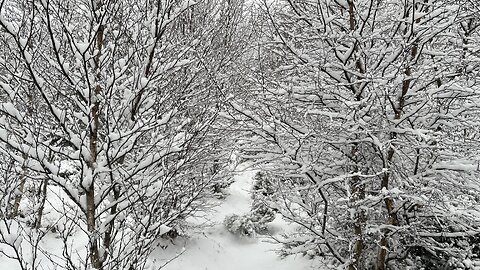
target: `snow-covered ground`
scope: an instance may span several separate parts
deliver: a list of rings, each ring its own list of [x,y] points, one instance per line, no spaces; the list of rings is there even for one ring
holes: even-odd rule
[[[242,215],[249,212],[252,201],[250,192],[256,170],[245,168],[245,164],[242,169],[238,172],[233,183],[226,191],[226,197],[222,199],[214,199],[211,203],[215,206],[201,217],[191,218],[189,221],[191,229],[187,237],[180,236],[173,240],[162,240],[169,244],[164,249],[160,248],[152,255],[153,262],[150,269],[159,269],[160,266],[165,265],[162,269],[167,270],[267,270],[271,269],[280,270],[305,270],[313,268],[313,262],[300,256],[291,256],[281,260],[276,251],[281,247],[267,236],[261,235],[251,238],[236,236],[227,231],[223,224],[225,217],[232,214]],[[55,233],[49,233],[41,240],[41,245],[58,256],[62,254],[62,245],[61,240],[57,238]],[[56,193],[61,194],[60,190],[53,190],[45,210],[47,214],[44,218],[46,223],[50,223],[59,218],[51,208],[51,205],[62,205],[61,196],[52,196]],[[295,229],[290,225],[284,222],[278,215],[275,220],[269,224],[272,234],[277,235],[285,231]],[[0,270],[15,270],[20,268],[16,261],[0,255]],[[78,237],[72,237],[72,247],[78,246],[78,250],[84,250],[88,240]],[[54,269],[50,262],[44,258],[40,264],[44,269]],[[27,248],[24,252],[30,252]]]
[[[266,236],[258,235],[254,238],[242,238],[233,235],[224,228],[223,223],[225,216],[232,214],[243,214],[249,212],[252,200],[250,192],[253,182],[254,170],[245,170],[238,173],[233,184],[227,190],[228,196],[205,217],[211,222],[210,227],[203,227],[187,239],[178,240],[175,246],[171,246],[158,255],[159,263],[164,263],[185,248],[181,256],[167,264],[163,269],[168,270],[267,270],[271,269],[280,270],[301,270],[312,269],[314,262],[299,256],[291,256],[281,260],[275,250],[281,247]],[[278,216],[270,225],[274,233],[278,234],[290,227]],[[199,219],[191,222],[201,222]]]

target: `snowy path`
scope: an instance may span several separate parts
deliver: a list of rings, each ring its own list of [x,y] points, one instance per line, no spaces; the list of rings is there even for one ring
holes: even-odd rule
[[[214,210],[208,212],[206,217],[193,219],[193,230],[188,238],[178,237],[175,241],[175,245],[169,245],[167,249],[158,249],[152,257],[157,259],[146,269],[157,269],[185,248],[183,254],[165,266],[162,270],[295,270],[308,270],[313,268],[312,261],[307,260],[300,256],[292,256],[282,260],[274,251],[280,247],[265,237],[259,236],[255,238],[241,238],[233,235],[224,228],[223,221],[227,215],[236,214],[240,215],[249,212],[252,201],[250,193],[253,182],[253,178],[256,172],[251,169],[238,173],[233,184],[227,190],[228,196],[222,200],[216,200]],[[42,242],[60,256],[62,246],[52,234]],[[0,255],[0,270],[10,270],[19,269],[18,262],[10,260]],[[273,231],[280,233],[287,228],[292,229],[278,216],[270,225]],[[76,238],[75,243],[81,249],[85,242]]]
[[[249,211],[251,202],[250,191],[252,184],[252,179],[256,171],[245,171],[240,173],[235,177],[235,181],[227,190],[229,194],[226,199],[209,214],[208,219],[215,224],[209,228],[203,229],[204,233],[199,233],[190,237],[185,244],[186,249],[184,253],[165,267],[164,270],[267,270],[271,269],[280,270],[304,270],[311,269],[311,262],[299,256],[280,259],[274,251],[280,247],[272,242],[266,242],[266,238],[247,239],[237,237],[229,233],[222,225],[225,216],[232,214],[243,214]],[[272,224],[280,231],[284,224],[279,216]],[[175,250],[166,250],[162,257],[168,255],[172,257],[175,251],[179,251],[180,247]]]

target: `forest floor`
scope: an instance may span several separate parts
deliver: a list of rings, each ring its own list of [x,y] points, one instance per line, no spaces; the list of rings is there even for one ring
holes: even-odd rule
[[[186,231],[186,236],[180,236],[173,239],[161,240],[163,248],[158,248],[151,257],[147,269],[178,270],[305,270],[314,268],[313,262],[301,256],[291,256],[281,259],[277,251],[282,246],[272,240],[272,236],[278,236],[285,232],[294,230],[296,226],[286,223],[278,214],[273,222],[268,224],[269,235],[257,235],[253,237],[242,237],[234,235],[227,230],[223,224],[225,217],[234,214],[241,215],[249,212],[252,203],[251,192],[253,181],[256,171],[243,165],[239,166],[240,170],[236,173],[233,183],[225,190],[225,197],[212,199],[209,206],[205,206],[207,211],[202,211],[203,215],[187,220],[189,224]],[[60,218],[53,210],[53,204],[58,206],[63,204],[60,190],[55,189],[50,191],[51,197],[45,211],[49,213],[45,218],[45,223],[51,223]],[[63,244],[54,233],[48,233],[42,241],[42,246],[60,257],[62,256]],[[9,259],[0,253],[0,270],[14,270],[21,269],[15,260]],[[74,236],[69,244],[82,250],[87,244],[86,237]],[[44,259],[39,265],[44,269],[58,269]]]
[[[229,215],[234,214],[240,215],[249,212],[252,201],[250,191],[252,187],[255,170],[245,168],[238,172],[232,185],[226,191],[226,198],[218,200],[217,205],[203,218],[192,219],[191,224],[199,226],[189,237],[175,240],[175,245],[171,245],[164,251],[157,255],[159,259],[158,263],[164,263],[177,254],[183,253],[161,269],[168,270],[267,270],[271,269],[280,270],[305,270],[314,268],[313,262],[301,256],[291,256],[281,259],[276,251],[281,247],[267,235],[257,235],[252,238],[241,237],[234,235],[227,231],[223,224],[224,218]],[[276,218],[269,226],[269,230],[273,237],[287,231],[295,228],[284,222],[278,213]]]

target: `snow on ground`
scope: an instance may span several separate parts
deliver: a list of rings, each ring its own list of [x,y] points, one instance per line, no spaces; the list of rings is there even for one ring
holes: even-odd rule
[[[203,227],[195,234],[186,239],[175,240],[176,245],[168,248],[157,255],[159,259],[158,264],[163,264],[180,252],[185,248],[182,254],[165,266],[163,270],[267,270],[271,269],[280,270],[304,270],[313,268],[313,262],[300,256],[291,256],[281,260],[275,250],[280,248],[279,244],[274,243],[266,236],[257,235],[257,237],[252,239],[238,237],[227,231],[223,225],[224,217],[233,214],[241,215],[249,212],[252,200],[250,192],[256,171],[247,169],[235,176],[235,182],[227,189],[227,198],[214,208],[207,218],[213,223],[211,227]],[[290,227],[278,216],[273,223],[275,233],[279,233]],[[199,219],[195,221],[202,223]]]
[[[149,269],[156,269],[165,264],[164,270],[267,270],[271,269],[280,270],[305,270],[314,268],[313,262],[300,256],[291,256],[281,260],[275,251],[281,247],[266,236],[258,235],[254,238],[238,237],[227,231],[223,225],[224,217],[233,214],[241,215],[249,212],[252,201],[250,192],[256,170],[248,169],[244,164],[243,170],[238,172],[232,185],[226,190],[227,196],[223,199],[216,199],[212,202],[215,206],[202,217],[192,218],[188,221],[191,225],[192,230],[187,237],[178,237],[164,249],[160,248],[152,255],[153,262]],[[54,187],[50,192],[58,196],[50,196],[45,211],[44,224],[51,224],[60,218],[51,206],[65,205],[59,189]],[[48,233],[40,244],[58,256],[62,254],[62,245],[61,240],[57,238],[55,233]],[[277,234],[295,228],[283,221],[281,217],[277,217],[270,225],[272,233]],[[0,270],[11,270],[20,269],[18,263],[14,260],[8,259],[0,253]],[[85,251],[87,240],[79,234],[71,238],[71,245]],[[44,256],[40,255],[40,264],[48,270],[52,263],[47,263]],[[181,256],[175,256],[181,252]],[[23,252],[30,252],[28,249]]]

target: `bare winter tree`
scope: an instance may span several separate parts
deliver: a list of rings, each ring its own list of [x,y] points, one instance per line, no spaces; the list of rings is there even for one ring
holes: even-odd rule
[[[256,52],[251,55],[244,72],[251,75],[248,90],[230,98],[232,113],[245,130],[255,133],[244,139],[246,153],[271,170],[272,177],[278,178],[278,193],[274,205],[285,217],[302,227],[302,235],[285,239],[286,252],[302,253],[321,258],[327,264],[340,265],[349,269],[401,269],[408,265],[432,268],[461,266],[462,260],[469,258],[479,233],[478,202],[478,142],[479,60],[478,49],[471,45],[479,39],[478,10],[472,2],[443,1],[293,1],[263,1],[258,21],[263,32]]]
[[[4,177],[2,187],[9,187],[1,199],[2,223],[0,230],[0,241],[10,246],[12,250],[3,252],[19,261],[22,269],[36,269],[46,265],[28,259],[22,249],[29,248],[42,254],[41,258],[61,267],[71,269],[144,269],[157,239],[198,208],[201,201],[219,179],[225,154],[214,147],[227,138],[213,135],[220,103],[224,98],[222,80],[236,55],[233,48],[243,3],[239,1],[114,1],[106,0],[84,1],[41,1],[5,0],[0,3],[1,48],[0,67],[1,112],[0,125],[0,148]],[[45,202],[61,217],[55,222],[43,225],[57,228],[63,241],[64,254],[53,254],[37,244],[45,232],[29,229],[29,223],[41,229]],[[26,186],[33,186],[31,195],[40,194],[33,206],[35,215],[18,215],[23,194],[27,194]],[[85,240],[83,251],[73,247],[72,238]],[[213,162],[218,167],[212,172]],[[33,232],[41,237],[32,238]]]

